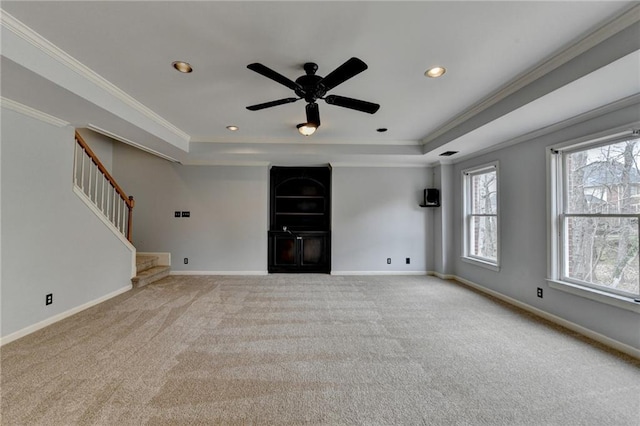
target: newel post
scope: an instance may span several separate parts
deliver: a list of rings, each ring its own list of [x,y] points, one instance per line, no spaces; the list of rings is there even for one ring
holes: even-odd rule
[[[134,197],[129,195],[128,200],[129,198],[128,207],[128,214],[127,235],[127,240],[132,243],[132,226],[133,212],[133,208],[135,204]]]

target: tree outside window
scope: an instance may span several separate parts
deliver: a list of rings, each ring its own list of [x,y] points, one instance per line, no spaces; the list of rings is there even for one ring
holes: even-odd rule
[[[465,257],[494,265],[498,264],[499,251],[498,224],[498,175],[496,165],[490,165],[464,172],[465,184],[465,217]]]
[[[563,279],[605,289],[619,294],[640,296],[639,261],[640,179],[640,139],[636,138],[603,145],[586,147],[560,152],[563,157],[562,190],[562,212],[560,219],[562,230],[562,259],[561,264]]]

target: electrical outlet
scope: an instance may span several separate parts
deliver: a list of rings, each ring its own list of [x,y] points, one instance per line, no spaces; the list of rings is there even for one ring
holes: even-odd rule
[[[53,295],[52,293],[45,295],[45,305],[51,305],[53,302]]]
[[[190,211],[182,211],[181,214],[182,212],[182,217],[190,217]]]
[[[387,258],[387,264],[391,264],[391,258]]]
[[[184,264],[188,264],[189,261],[188,258],[184,258]]]
[[[410,264],[410,258],[407,257],[406,260],[406,264]]]
[[[541,288],[537,288],[537,297],[542,298],[543,298],[543,289]]]
[[[175,211],[174,213],[174,217],[177,218],[181,217],[181,212],[179,211]]]

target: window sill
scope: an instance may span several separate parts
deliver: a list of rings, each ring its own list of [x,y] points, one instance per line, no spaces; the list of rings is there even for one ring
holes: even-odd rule
[[[463,256],[462,255],[461,260],[467,263],[468,263],[498,272],[500,271],[500,268],[498,264],[492,263],[474,258]]]
[[[635,302],[633,298],[609,293],[595,289],[568,282],[551,279],[547,279],[550,287],[562,291],[582,297],[599,302],[607,304],[638,313],[640,313],[640,302]]]

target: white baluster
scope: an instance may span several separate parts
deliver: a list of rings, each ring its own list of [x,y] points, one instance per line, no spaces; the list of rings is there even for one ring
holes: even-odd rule
[[[115,218],[116,204],[115,199],[116,201],[115,195],[116,197],[116,192],[115,187],[114,189],[112,185],[112,213],[110,219],[110,220],[114,225],[115,223]]]
[[[126,235],[126,222],[127,224],[126,218],[126,214],[127,210],[126,201],[125,202],[123,198],[122,205],[122,215],[121,222],[122,226],[121,229],[121,233],[124,235]]]
[[[78,143],[76,142],[74,149],[74,158],[73,173],[74,185],[78,186],[77,185],[77,180],[78,182],[77,175],[77,169],[78,149]]]
[[[92,174],[92,168],[93,162],[89,156],[89,161],[87,173],[88,180],[88,184],[87,189],[85,193],[90,199],[91,197],[91,190],[92,178],[91,180]]]
[[[120,224],[120,207],[121,209],[120,196],[118,192],[117,197],[118,195],[117,201],[118,199],[117,206],[117,216],[116,218],[117,220],[116,226],[119,230]]]
[[[98,204],[98,188],[99,176],[101,173],[97,165],[96,166],[95,186],[94,189],[94,196],[93,200],[95,205],[97,206]]]
[[[82,155],[81,172],[80,176],[81,178],[81,184],[80,186],[83,191],[84,191],[84,167],[86,155],[83,147],[82,151]]]
[[[101,197],[101,210],[104,214],[104,210],[105,192],[105,184],[106,178],[102,180]]]

